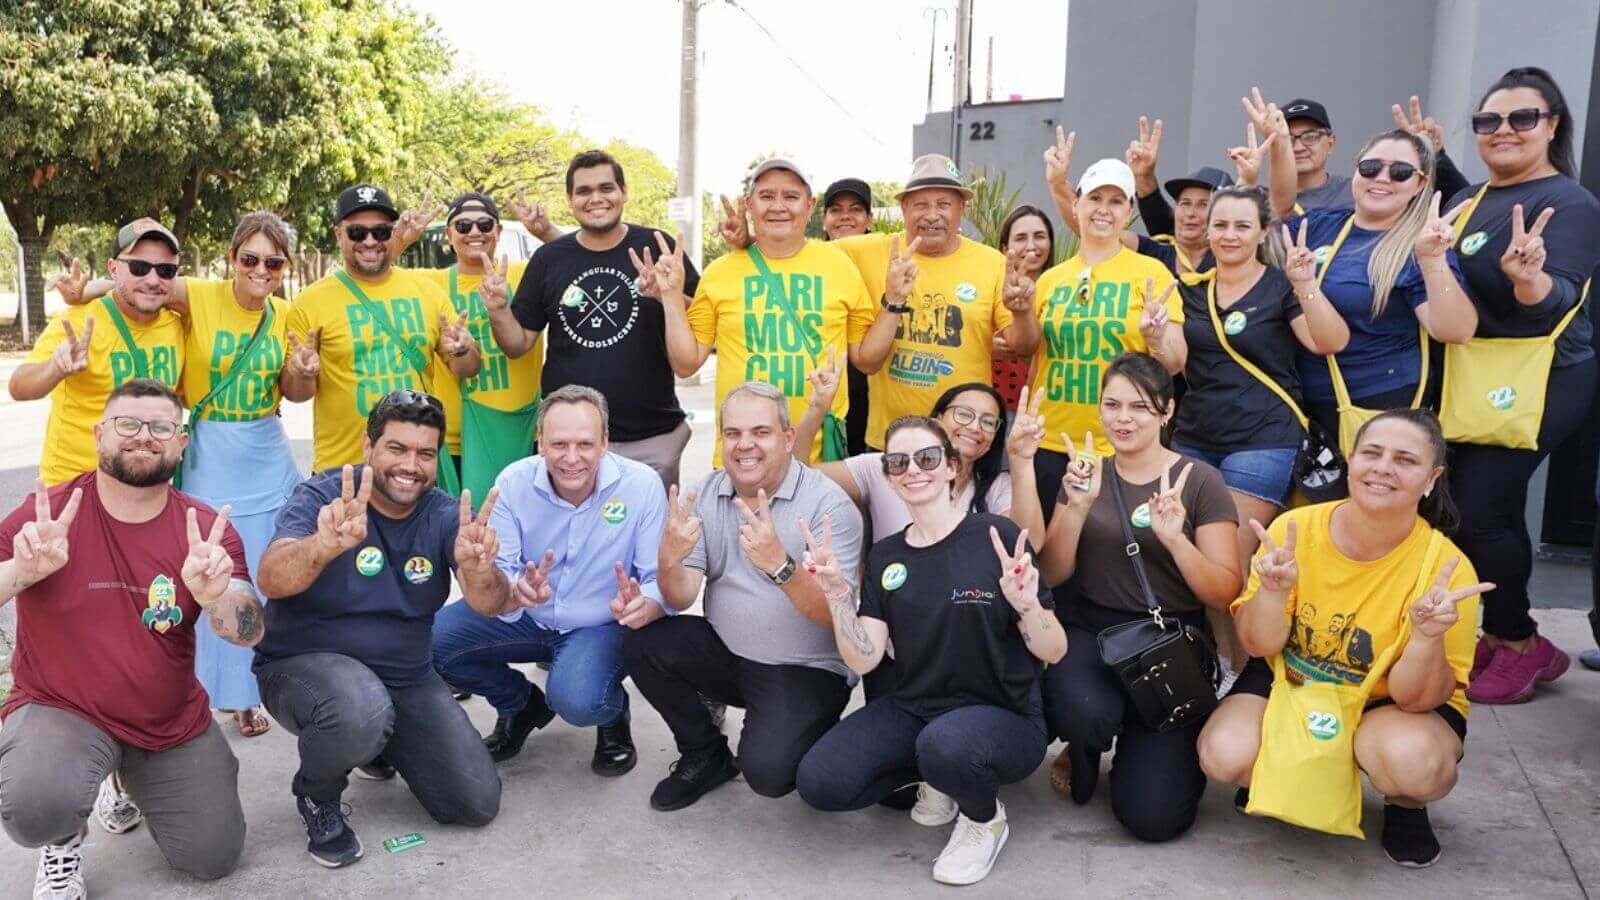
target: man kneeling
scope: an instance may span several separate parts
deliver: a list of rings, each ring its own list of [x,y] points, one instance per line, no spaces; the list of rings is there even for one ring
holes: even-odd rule
[[[404,390],[384,395],[368,417],[359,477],[351,466],[319,473],[299,485],[278,516],[276,535],[261,559],[259,582],[268,598],[269,639],[259,644],[254,668],[266,708],[299,739],[300,766],[291,786],[309,837],[308,850],[318,863],[335,868],[359,860],[363,847],[346,822],[340,803],[350,771],[359,767],[367,777],[386,779],[398,771],[427,812],[439,823],[482,826],[497,816],[501,793],[500,779],[476,731],[431,665],[430,638],[433,618],[450,594],[450,561],[469,600],[503,582],[494,568],[495,536],[487,524],[494,502],[493,491],[475,518],[465,491],[459,503],[434,486],[446,422],[441,403],[430,395]]]

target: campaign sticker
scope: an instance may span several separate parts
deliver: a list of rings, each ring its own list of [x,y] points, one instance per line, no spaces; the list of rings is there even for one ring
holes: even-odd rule
[[[1340,733],[1340,722],[1338,716],[1329,712],[1312,711],[1307,713],[1307,730],[1316,739],[1326,741],[1334,738]]]
[[[1144,528],[1150,527],[1152,519],[1150,509],[1148,503],[1142,503],[1134,509],[1130,515],[1130,521],[1135,527]]]
[[[365,576],[373,576],[377,574],[383,569],[384,561],[382,552],[378,547],[362,547],[355,556],[355,566],[358,572]]]
[[[964,282],[957,285],[955,291],[955,295],[960,302],[972,302],[978,297],[978,291],[976,285]]]
[[[403,574],[407,581],[413,584],[422,585],[432,578],[434,567],[430,560],[421,556],[413,556],[404,563]]]
[[[1493,409],[1503,411],[1511,409],[1517,400],[1518,394],[1514,387],[1506,384],[1487,393],[1487,400]]]
[[[1332,255],[1333,249],[1331,245],[1326,245],[1315,248],[1312,252],[1316,263],[1319,267],[1326,265]]]
[[[174,626],[182,624],[183,611],[177,604],[177,595],[175,582],[168,576],[159,573],[152,581],[147,590],[147,607],[141,614],[141,624],[159,633],[164,633]]]
[[[575,284],[568,287],[561,297],[560,304],[565,307],[572,308],[576,308],[582,306],[586,299],[584,290]]]
[[[600,512],[601,517],[608,523],[614,525],[621,523],[627,516],[627,507],[625,501],[620,498],[613,498],[605,502],[602,506]]]
[[[881,586],[887,590],[895,590],[903,586],[907,579],[907,569],[902,563],[893,563],[885,568],[881,577]]]
[[[1478,231],[1464,238],[1460,246],[1461,255],[1472,256],[1482,248],[1487,241],[1488,237],[1486,233],[1482,231]]]
[[[1245,329],[1247,322],[1247,316],[1241,311],[1233,311],[1224,319],[1224,331],[1227,335],[1232,336],[1237,335]]]

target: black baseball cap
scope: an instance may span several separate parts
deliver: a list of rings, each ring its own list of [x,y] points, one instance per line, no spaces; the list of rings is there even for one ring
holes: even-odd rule
[[[360,184],[345,189],[339,196],[335,208],[335,221],[340,222],[357,212],[369,210],[377,210],[386,214],[391,221],[398,219],[400,214],[386,191],[376,185]]]
[[[479,208],[497,220],[501,218],[497,206],[491,197],[485,193],[473,191],[461,194],[451,201],[446,216],[446,221],[452,220],[461,212]]]
[[[1331,122],[1324,106],[1316,101],[1302,98],[1293,100],[1281,109],[1287,121],[1306,119],[1314,122],[1325,128],[1332,128]]]
[[[826,209],[837,198],[841,195],[855,195],[870,210],[872,206],[871,189],[865,181],[854,178],[844,178],[835,181],[828,186],[823,197],[823,208]]]
[[[1234,183],[1232,176],[1217,167],[1204,166],[1183,177],[1168,180],[1163,186],[1171,198],[1176,202],[1182,190],[1192,187],[1201,187],[1209,191],[1214,191],[1220,188],[1230,186]]]

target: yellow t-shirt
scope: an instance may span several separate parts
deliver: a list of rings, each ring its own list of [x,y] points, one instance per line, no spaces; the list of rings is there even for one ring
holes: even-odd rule
[[[360,462],[367,415],[380,399],[393,390],[408,389],[432,392],[441,372],[449,377],[444,358],[438,356],[439,318],[451,309],[443,290],[403,270],[392,270],[381,282],[357,282],[366,296],[415,352],[408,354],[390,339],[389,330],[367,313],[365,306],[333,273],[306,287],[290,306],[287,331],[303,341],[307,332],[321,328],[320,373],[314,403],[314,470]],[[418,378],[410,357],[419,354],[427,361],[423,379]]]
[[[1385,557],[1368,563],[1348,559],[1332,542],[1331,521],[1333,512],[1344,500],[1292,509],[1279,516],[1267,530],[1278,545],[1286,541],[1288,521],[1296,521],[1296,556],[1300,581],[1290,592],[1286,612],[1291,623],[1290,636],[1283,652],[1286,674],[1293,684],[1313,680],[1354,685],[1362,683],[1373,662],[1395,641],[1413,603],[1421,593],[1417,588],[1433,528],[1419,517],[1410,535]],[[1480,598],[1473,596],[1459,602],[1457,623],[1444,635],[1444,647],[1458,686],[1447,703],[1466,717],[1469,704],[1465,694],[1477,639]],[[1456,589],[1479,582],[1472,564],[1454,543],[1445,539],[1423,585],[1424,592],[1451,558],[1461,557],[1448,587]],[[1252,564],[1249,580],[1240,598],[1233,602],[1234,611],[1259,589],[1259,579]],[[1376,682],[1370,699],[1389,698],[1387,675]]]
[[[944,257],[914,256],[918,274],[908,303],[913,309],[901,318],[890,359],[881,370],[869,376],[870,408],[866,439],[871,446],[882,448],[887,428],[896,418],[908,415],[927,415],[940,394],[956,384],[992,381],[992,336],[1010,325],[1013,317],[1002,301],[1005,272],[1004,254],[962,236],[957,251]],[[890,255],[896,238],[905,241],[905,235],[867,234],[830,242],[853,258],[872,298],[884,297]]]
[[[512,359],[505,354],[494,339],[488,313],[477,290],[483,275],[457,274],[454,294],[450,288],[450,269],[414,269],[410,273],[442,289],[456,311],[453,317],[468,313],[467,327],[481,350],[482,366],[479,374],[468,380],[467,388],[476,403],[501,411],[514,411],[529,405],[539,393],[544,350],[542,333],[537,335],[533,347],[520,358]],[[435,384],[435,394],[443,401],[447,417],[447,445],[451,453],[459,455],[461,451],[462,394],[459,381],[453,377],[440,377]],[[508,269],[508,289],[513,296],[527,267],[527,261],[510,261]]]
[[[877,314],[859,272],[846,254],[823,242],[810,240],[792,257],[766,260],[769,268],[782,283],[784,295],[803,327],[784,311],[784,304],[768,294],[767,283],[744,250],[732,252],[707,265],[686,315],[697,342],[715,348],[718,360],[715,395],[719,400],[744,381],[763,381],[780,389],[789,399],[791,420],[797,421],[807,408],[807,374],[814,365],[825,363],[829,346],[837,349],[842,359],[849,346],[862,340]],[[842,419],[848,411],[848,391],[839,390],[832,411]],[[712,465],[721,467],[720,425]],[[821,454],[820,432],[810,455],[815,462]]]
[[[243,309],[236,301],[231,282],[188,278],[185,283],[190,311],[184,321],[186,340],[183,382],[185,399],[193,405],[206,396],[239,362],[238,357],[250,343],[264,312]],[[264,334],[237,377],[206,405],[201,417],[207,421],[250,421],[276,414],[281,398],[278,379],[284,363],[290,303],[280,297],[268,298],[274,312],[269,334]]]
[[[26,358],[25,363],[49,362],[56,347],[66,338],[63,323],[70,322],[76,336],[81,338],[87,319],[95,319],[86,368],[60,381],[50,393],[51,406],[39,463],[40,475],[49,486],[97,469],[98,458],[93,428],[103,417],[106,400],[113,389],[138,376],[137,363],[100,299],[69,308],[51,319]],[[143,354],[147,376],[179,389],[183,362],[184,327],[179,316],[163,308],[151,322],[141,323],[123,315],[136,349]]]
[[[1109,456],[1114,452],[1102,433],[1099,411],[1101,377],[1107,365],[1123,352],[1148,350],[1139,326],[1144,313],[1146,280],[1151,280],[1157,297],[1173,277],[1161,262],[1124,247],[1109,259],[1091,267],[1085,280],[1085,261],[1077,255],[1043,273],[1036,284],[1036,302],[1043,335],[1034,358],[1030,394],[1044,393],[1045,432],[1040,447],[1060,453],[1067,452],[1061,434],[1070,434],[1076,443],[1086,431],[1095,434],[1096,455]],[[1166,304],[1172,328],[1181,326],[1183,316],[1179,292],[1173,291]]]

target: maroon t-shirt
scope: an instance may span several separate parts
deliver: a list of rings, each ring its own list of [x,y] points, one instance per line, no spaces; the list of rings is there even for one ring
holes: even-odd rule
[[[132,524],[114,520],[101,503],[95,488],[96,473],[88,473],[48,490],[52,514],[60,514],[74,488],[83,488],[83,499],[68,534],[70,558],[64,568],[17,595],[17,645],[12,664],[15,687],[0,713],[1,719],[25,704],[40,704],[73,712],[125,743],[149,751],[167,750],[200,735],[210,722],[209,699],[194,673],[195,631],[201,611],[180,576],[187,553],[186,509],[195,508],[202,535],[208,533],[217,513],[202,502],[171,488],[163,511],[148,522]],[[0,562],[12,559],[14,536],[35,514],[32,494],[0,523]],[[234,563],[234,578],[249,580],[242,540],[229,524],[223,542]]]

